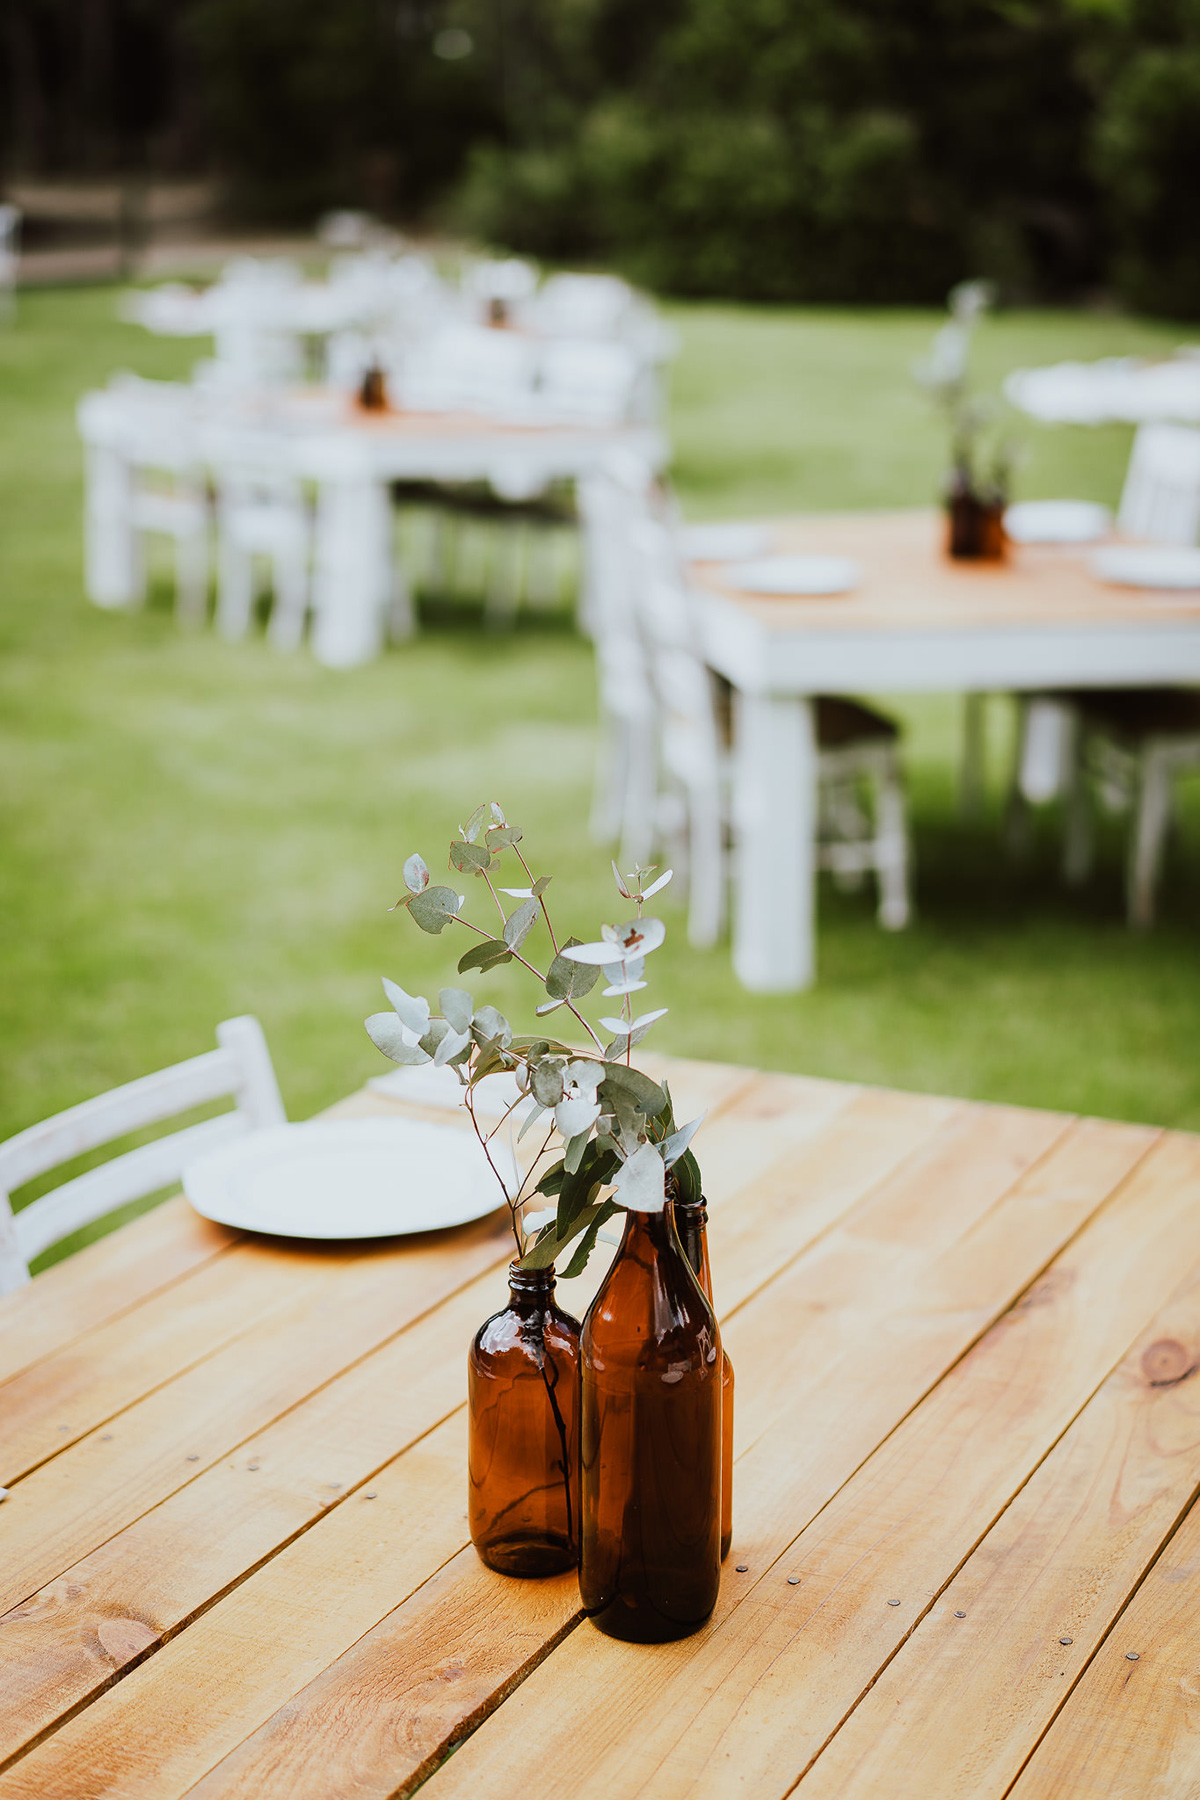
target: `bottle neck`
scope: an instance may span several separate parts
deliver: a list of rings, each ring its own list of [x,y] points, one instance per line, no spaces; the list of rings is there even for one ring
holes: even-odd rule
[[[697,1202],[673,1200],[674,1220],[680,1243],[702,1289],[711,1301],[712,1296],[711,1275],[707,1239],[707,1206],[703,1196]]]
[[[553,1266],[543,1269],[521,1269],[515,1261],[509,1268],[510,1310],[522,1313],[532,1313],[544,1311],[551,1299],[556,1285],[556,1276]]]

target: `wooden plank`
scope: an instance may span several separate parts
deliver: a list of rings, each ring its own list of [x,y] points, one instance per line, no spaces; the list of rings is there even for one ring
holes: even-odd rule
[[[1200,1485],[1200,1380],[1179,1378],[1200,1363],[1200,1271],[1194,1271],[1140,1337],[928,1611],[798,1787],[803,1800],[844,1800],[887,1793],[888,1800],[1000,1800]],[[1021,1433],[999,1422],[999,1449],[980,1423],[958,1439],[956,1470],[965,1470],[982,1518],[1020,1474]],[[864,1595],[923,1578],[929,1562],[893,1573],[893,1543],[881,1558],[882,1530],[837,1598],[837,1611],[872,1610]],[[951,1476],[926,1502],[924,1532],[952,1533]],[[1042,1356],[1043,1397],[1057,1394],[1066,1353]],[[852,1530],[861,1549],[875,1523],[860,1516],[837,1527],[845,1545]],[[951,1463],[931,1446],[930,1473]],[[1144,1794],[1150,1789],[1129,1781],[1113,1792]],[[1080,1313],[1101,1297],[1080,1295]],[[1200,1639],[1190,1626],[1193,1666]],[[1063,1348],[1074,1357],[1079,1338]],[[978,1371],[964,1366],[964,1382]]]
[[[715,1622],[702,1637],[648,1656],[585,1628],[572,1635],[431,1781],[430,1794],[443,1797],[480,1791],[488,1768],[502,1767],[512,1790],[532,1799],[568,1788],[573,1794],[783,1795],[896,1648],[936,1588],[993,1518],[992,1492],[1011,1459],[1016,1466],[1006,1498],[1104,1372],[1175,1284],[1184,1250],[1200,1258],[1200,1213],[1186,1184],[1200,1169],[1200,1143],[1181,1160],[1168,1156],[1152,1176],[1149,1159],[1122,1194],[1085,1229],[1023,1303],[1006,1314],[824,1510],[824,1489],[853,1472],[859,1442],[885,1440],[884,1397],[894,1423],[909,1409],[896,1385],[906,1359],[900,1332],[883,1331],[884,1359],[874,1342],[827,1384],[828,1408],[810,1431],[813,1409],[800,1402],[791,1434],[780,1425],[738,1462],[745,1545],[730,1558],[750,1565],[745,1576],[727,1567]],[[954,1246],[907,1305],[904,1321],[914,1339],[940,1325],[954,1295],[939,1284],[973,1266],[976,1295],[1038,1213],[1052,1213],[1057,1161],[1067,1187],[1093,1180],[1093,1204],[1145,1150],[1147,1135],[1127,1127],[1082,1127],[1030,1180],[1012,1208],[997,1208],[978,1232],[971,1266]],[[620,1718],[620,1735],[598,1736],[597,1721]],[[973,1456],[987,1457],[992,1465],[977,1478]]]
[[[202,1218],[180,1197],[169,1201],[38,1275],[32,1283],[0,1299],[0,1382],[78,1338],[122,1314],[231,1247],[240,1236]]]
[[[11,1488],[29,1472],[66,1449],[152,1391],[241,1336],[261,1320],[331,1278],[331,1264],[310,1252],[290,1246],[269,1247],[245,1242],[222,1257],[209,1260],[170,1287],[143,1300],[134,1313],[119,1316],[17,1374],[0,1387],[0,1414],[4,1421],[0,1468],[0,1485]]]
[[[88,1795],[89,1770],[98,1765],[119,1776],[122,1795],[153,1794],[155,1800],[168,1800],[246,1736],[247,1698],[238,1685],[222,1678],[224,1632],[240,1640],[242,1609],[252,1604],[266,1570],[259,1572],[114,1689],[16,1765],[0,1783],[0,1795],[48,1791]],[[1049,1236],[1056,1240],[1094,1209],[1101,1196],[1095,1191],[1071,1201],[1024,1206],[1015,1198],[1010,1211],[975,1200],[976,1209],[994,1213],[994,1238],[987,1241],[986,1269],[1003,1305],[1028,1276],[1031,1241],[1044,1261]],[[894,1217],[877,1209],[874,1193],[863,1205],[871,1212],[875,1237],[898,1236],[901,1216],[916,1209],[936,1242],[934,1263],[957,1267],[963,1227],[962,1159],[942,1170],[941,1211],[930,1198],[927,1179],[898,1184],[893,1197]],[[1000,1184],[1023,1159],[1026,1166],[1066,1131],[1064,1121],[981,1108],[974,1135],[979,1185]],[[858,1332],[855,1356],[840,1355],[841,1366],[830,1376],[841,1421],[851,1416],[861,1439],[850,1445],[847,1475],[920,1393],[892,1388],[870,1409],[857,1404],[865,1384],[876,1372],[877,1350]],[[304,1683],[297,1679],[298,1650],[307,1640],[299,1629],[273,1635],[270,1645],[256,1644],[256,1665],[264,1694],[277,1680],[290,1696],[279,1717],[263,1724],[263,1739],[277,1738],[290,1786],[311,1779],[314,1793],[329,1794],[322,1767],[303,1773],[285,1751],[289,1723],[304,1719],[305,1701],[290,1699]],[[947,1313],[945,1292],[935,1284],[930,1289],[934,1313],[917,1319],[912,1336],[924,1345],[923,1364],[915,1355],[906,1374],[911,1383],[915,1371],[927,1387],[979,1329],[975,1311]],[[781,1300],[769,1356],[789,1360],[798,1392],[812,1366],[821,1366],[827,1323],[815,1314],[793,1332],[789,1307]],[[203,1682],[206,1703],[187,1724],[199,1737],[185,1743],[180,1722],[173,1716],[170,1776],[153,1759],[173,1693]],[[376,1773],[378,1793],[389,1793],[429,1758],[429,1741],[414,1724],[412,1737],[402,1731],[394,1760]],[[322,1539],[330,1521],[323,1521],[267,1567],[271,1571],[290,1557],[295,1589],[304,1555],[318,1571],[326,1562]],[[376,1658],[380,1680],[395,1679],[395,1634],[406,1622],[395,1614],[361,1653]],[[354,1734],[359,1731],[361,1668],[340,1695]],[[475,1716],[481,1704],[478,1689],[467,1682],[458,1719]],[[879,1302],[895,1311],[911,1305],[909,1295],[881,1288]],[[791,1466],[791,1432],[785,1428],[768,1438]],[[524,1613],[524,1585],[514,1593],[507,1632]],[[248,1785],[230,1788],[239,1793],[257,1792],[262,1771],[256,1767]],[[457,1728],[452,1707],[439,1713],[443,1733]],[[778,1494],[767,1496],[767,1522],[779,1511]],[[825,1456],[809,1483],[819,1487],[827,1473]],[[760,1533],[751,1494],[749,1529]],[[759,1294],[747,1311],[766,1308],[766,1296]],[[785,1518],[785,1543],[796,1530]],[[555,1666],[574,1638],[550,1659]],[[270,1616],[270,1605],[264,1599],[257,1613]],[[416,1689],[421,1689],[420,1670],[411,1671]],[[380,1689],[368,1682],[373,1706]],[[746,1378],[752,1386],[758,1371],[751,1367]],[[477,1637],[471,1655],[484,1654]],[[864,1253],[873,1267],[873,1244]],[[154,1764],[153,1779],[142,1773]],[[762,1252],[770,1258],[769,1239]],[[329,1679],[343,1680],[344,1670]]]
[[[503,1280],[496,1273],[470,1285],[428,1318],[413,1351],[414,1333],[381,1350],[242,1450],[235,1462],[219,1464],[70,1569],[0,1622],[0,1709],[0,1761],[113,1678],[114,1660],[97,1635],[106,1618],[133,1617],[152,1635],[133,1634],[143,1650],[230,1586],[325,1508],[324,1494],[315,1502],[310,1469],[314,1441],[325,1458],[337,1453],[336,1473],[344,1490],[370,1474],[406,1441],[395,1432],[424,1430],[464,1399],[465,1346],[482,1318],[498,1304]],[[736,1229],[735,1243],[753,1246],[743,1285],[762,1286],[763,1244],[770,1244],[772,1266],[782,1266],[797,1246],[859,1198],[958,1110],[951,1104],[869,1091],[855,1096],[840,1117],[805,1143],[800,1135],[791,1155],[723,1207]],[[404,1406],[381,1411],[370,1402],[375,1389],[413,1399],[435,1378],[420,1379],[424,1357],[435,1373],[438,1395],[433,1418]],[[247,1484],[244,1475],[249,1460],[271,1469],[271,1484]]]
[[[1200,1508],[1194,1506],[1112,1628],[1011,1792],[1012,1800],[1192,1800],[1200,1791],[1200,1734],[1197,1730],[1197,1702],[1200,1688]],[[1200,1353],[1194,1337],[1188,1349]]]
[[[493,1220],[408,1243],[405,1248],[327,1262],[324,1283],[136,1404],[101,1431],[94,1432],[18,1484],[4,1503],[5,1558],[0,1570],[0,1604],[7,1609],[21,1601],[346,1368],[420,1318],[483,1270],[505,1262],[505,1246]]]

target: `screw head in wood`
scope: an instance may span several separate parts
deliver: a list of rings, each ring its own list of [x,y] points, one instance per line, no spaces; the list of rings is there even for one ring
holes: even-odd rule
[[[1140,1659],[1140,1653],[1134,1652],[1126,1652],[1126,1660],[1135,1661]]]
[[[1059,1639],[1060,1645],[1069,1646],[1073,1643],[1073,1638],[1068,1636],[1064,1636]]]
[[[199,1460],[199,1455],[196,1453],[189,1453],[186,1459],[190,1462],[194,1462]]]
[[[889,1599],[887,1603],[889,1606],[898,1607],[901,1603],[899,1599]]]
[[[795,1576],[787,1577],[788,1585],[800,1585],[800,1578]]]
[[[748,1572],[748,1565],[742,1564],[735,1566],[735,1571],[741,1573]]]
[[[257,1463],[248,1465],[248,1470],[251,1472],[257,1472],[261,1466]]]
[[[100,1441],[107,1442],[112,1441],[112,1434],[103,1434]]]
[[[967,1616],[965,1610],[956,1610],[954,1614],[955,1618],[962,1619]]]
[[[365,1493],[364,1498],[371,1501],[377,1497],[376,1493],[374,1491]]]

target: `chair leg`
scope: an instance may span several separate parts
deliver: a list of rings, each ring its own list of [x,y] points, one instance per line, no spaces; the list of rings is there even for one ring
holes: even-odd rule
[[[653,850],[657,791],[657,776],[655,734],[651,723],[638,721],[629,728],[629,749],[622,808],[622,827],[618,859],[623,870],[648,862]]]
[[[960,813],[964,819],[974,821],[982,817],[986,784],[986,694],[968,691],[963,697],[963,739],[960,784]]]
[[[621,831],[623,799],[628,781],[629,733],[625,720],[609,715],[601,719],[592,807],[589,825],[591,837],[600,843],[613,843]]]
[[[707,788],[689,790],[687,798],[689,898],[688,941],[695,948],[708,948],[717,942],[723,925],[726,880],[722,822],[715,790]]]
[[[518,521],[500,521],[488,532],[491,540],[487,569],[485,603],[485,621],[491,629],[511,628],[515,620],[523,585],[525,540],[525,528]]]
[[[897,760],[891,756],[875,778],[876,794],[876,847],[879,896],[878,921],[883,930],[904,930],[911,921],[910,854],[906,798],[901,771]]]
[[[245,636],[249,630],[253,605],[254,591],[252,557],[225,537],[219,548],[219,575],[216,623],[219,634],[228,640],[237,640]]]
[[[1081,759],[1077,758],[1072,773],[1067,797],[1062,870],[1064,882],[1069,886],[1080,886],[1085,882],[1091,870],[1094,851],[1094,822],[1089,787]]]
[[[1143,753],[1130,842],[1127,881],[1128,924],[1135,929],[1147,929],[1154,923],[1155,895],[1171,808],[1172,790],[1171,772],[1163,757],[1151,748]]]
[[[299,547],[273,559],[274,600],[268,633],[271,644],[281,651],[295,651],[302,641],[308,609],[308,583],[307,558],[303,548]]]
[[[207,615],[208,591],[208,543],[207,528],[203,526],[199,530],[181,535],[176,542],[176,578],[177,584],[176,613],[180,624],[189,627],[197,627],[205,622]]]

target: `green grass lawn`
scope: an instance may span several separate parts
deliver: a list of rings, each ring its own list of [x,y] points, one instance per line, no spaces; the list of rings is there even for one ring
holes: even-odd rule
[[[595,705],[589,649],[562,623],[525,624],[509,637],[486,636],[472,620],[440,625],[364,670],[340,673],[272,653],[260,639],[235,646],[176,632],[165,588],[138,614],[101,614],[83,600],[80,570],[81,478],[72,406],[120,365],[154,376],[182,375],[205,346],[158,339],[116,321],[113,288],[29,292],[15,328],[0,330],[0,901],[3,911],[0,1136],[100,1090],[208,1046],[216,1020],[246,1010],[263,1018],[291,1116],[307,1115],[381,1067],[359,1023],[377,1004],[382,971],[418,990],[452,978],[454,946],[388,913],[410,849],[437,865],[454,826],[482,797],[499,797],[522,827],[538,871],[554,873],[559,917],[584,936],[617,912],[605,851],[587,838]],[[918,922],[901,936],[877,931],[869,895],[820,894],[820,984],[800,997],[748,997],[731,978],[727,945],[701,955],[687,948],[678,901],[662,907],[671,931],[646,1000],[672,1006],[656,1037],[662,1049],[874,1082],[1198,1127],[1200,809],[1190,803],[1155,934],[1134,939],[1122,925],[1120,834],[1107,837],[1098,876],[1083,895],[1064,895],[1055,877],[1053,820],[1028,867],[1010,868],[996,842],[1009,710],[993,702],[990,816],[968,830],[955,814],[958,705],[940,698],[896,703],[907,727],[918,867]],[[694,516],[926,502],[937,492],[943,432],[907,372],[938,322],[933,313],[776,310],[700,305],[669,309],[683,344],[675,373],[672,424],[682,502]],[[1023,312],[985,325],[977,359],[985,382],[1022,363],[1170,348],[1185,332],[1113,317]],[[1116,499],[1128,446],[1127,430],[1032,430],[1020,492]],[[477,991],[524,1016],[528,1003],[510,969],[478,980]]]

